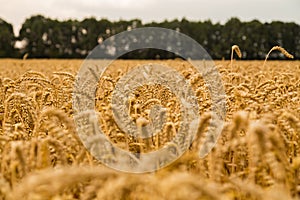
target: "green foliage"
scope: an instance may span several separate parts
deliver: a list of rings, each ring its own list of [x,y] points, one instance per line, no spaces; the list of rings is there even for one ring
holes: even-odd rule
[[[5,57],[15,56],[15,52],[14,47],[15,39],[12,25],[8,23],[0,18],[0,58]]]
[[[70,20],[60,21],[44,17],[45,16],[37,15],[29,18],[24,22],[20,31],[18,40],[25,44],[22,48],[17,51],[14,47],[16,40],[13,34],[12,26],[0,19],[0,57],[13,57],[17,55],[22,55],[26,53],[32,58],[84,58],[100,42],[113,35],[123,31],[141,27],[163,27],[179,31],[190,36],[203,46],[214,59],[230,59],[230,47],[235,44],[239,45],[243,51],[243,59],[264,59],[266,54],[271,47],[276,46],[283,46],[298,59],[300,58],[300,25],[293,23],[285,23],[277,21],[269,23],[262,23],[257,20],[246,22],[242,22],[237,18],[231,18],[223,25],[219,23],[212,23],[210,20],[206,21],[189,21],[184,18],[181,20],[164,21],[159,23],[155,22],[144,24],[140,20],[136,19],[126,21],[122,20],[113,22],[106,19],[97,20],[96,18],[88,18],[81,21],[75,20]],[[121,58],[130,59],[147,59],[163,58],[168,59],[177,57],[173,53],[151,49],[145,49],[126,54]],[[284,59],[280,53],[273,53],[269,59]]]

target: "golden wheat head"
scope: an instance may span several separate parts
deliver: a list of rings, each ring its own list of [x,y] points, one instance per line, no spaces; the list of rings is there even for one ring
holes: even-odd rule
[[[232,48],[232,52],[234,52],[239,56],[237,57],[242,58],[242,54],[240,49],[238,45],[233,45]]]
[[[234,51],[238,56],[240,58],[242,58],[242,54],[240,49],[238,45],[233,45],[231,49],[231,67],[232,69],[233,55]]]
[[[264,65],[265,67],[265,64],[271,52],[276,50],[279,51],[288,58],[293,59],[294,57],[293,55],[286,51],[283,47],[279,46],[275,46],[271,48],[271,49],[266,56],[264,63],[263,67]]]

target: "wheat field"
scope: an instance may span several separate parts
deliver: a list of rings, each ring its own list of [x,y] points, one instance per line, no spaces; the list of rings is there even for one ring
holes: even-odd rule
[[[131,69],[141,64],[150,63],[163,63],[173,67],[189,81],[197,96],[199,106],[200,126],[195,139],[187,152],[174,163],[153,173],[133,174],[115,171],[103,165],[88,152],[78,137],[73,119],[72,96],[74,81],[83,60],[18,60],[2,59],[0,65],[0,199],[58,200],[79,199],[204,199],[300,199],[300,61],[294,61],[249,61],[216,61],[215,64],[221,75],[226,94],[226,114],[225,125],[215,147],[205,158],[199,158],[198,154],[202,139],[209,127],[211,99],[205,83],[202,78],[187,62],[180,60],[152,61],[144,60],[115,60],[100,79],[96,93],[95,107],[99,115],[99,123],[103,131],[112,143],[126,151],[144,153],[161,148],[176,135],[179,128],[180,113],[179,111],[180,103],[168,88],[158,85],[144,85],[134,91],[135,97],[129,100],[131,106],[128,112],[132,120],[138,125],[148,120],[150,106],[159,103],[168,109],[169,114],[163,128],[155,137],[147,139],[136,138],[121,131],[114,120],[111,109],[111,95],[118,80]]]

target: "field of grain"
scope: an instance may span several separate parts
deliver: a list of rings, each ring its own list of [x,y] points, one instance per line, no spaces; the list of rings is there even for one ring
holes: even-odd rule
[[[90,155],[78,137],[73,119],[72,94],[75,77],[83,60],[0,60],[0,199],[42,199],[64,200],[73,199],[221,199],[300,199],[300,61],[267,61],[264,66],[264,61],[215,61],[216,65],[221,75],[226,94],[226,113],[225,126],[213,150],[204,158],[199,158],[198,154],[203,136],[209,127],[211,100],[205,83],[190,65],[181,60],[147,61],[116,60],[100,78],[96,93],[95,106],[99,115],[99,123],[103,131],[112,143],[127,151],[143,153],[161,148],[176,135],[179,128],[179,111],[180,103],[167,87],[143,85],[134,92],[135,98],[130,101],[132,108],[128,112],[132,120],[138,124],[141,118],[148,120],[150,101],[155,103],[159,102],[168,109],[169,114],[166,123],[161,131],[155,138],[143,139],[130,136],[120,130],[114,121],[111,109],[111,95],[118,80],[131,69],[141,64],[152,63],[162,63],[173,67],[189,81],[197,96],[199,106],[200,126],[195,140],[187,152],[174,163],[153,173],[133,174],[115,171],[105,166]]]

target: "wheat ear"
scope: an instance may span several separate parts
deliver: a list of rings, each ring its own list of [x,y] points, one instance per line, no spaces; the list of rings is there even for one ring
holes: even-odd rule
[[[242,54],[240,49],[238,45],[233,45],[231,49],[231,67],[232,69],[233,58],[233,54],[234,52],[239,56],[237,57],[242,58]]]
[[[265,66],[265,64],[271,52],[276,50],[281,52],[283,54],[288,58],[289,58],[293,59],[294,57],[293,55],[286,51],[283,47],[279,46],[275,46],[272,48],[271,49],[266,56],[263,66]]]

